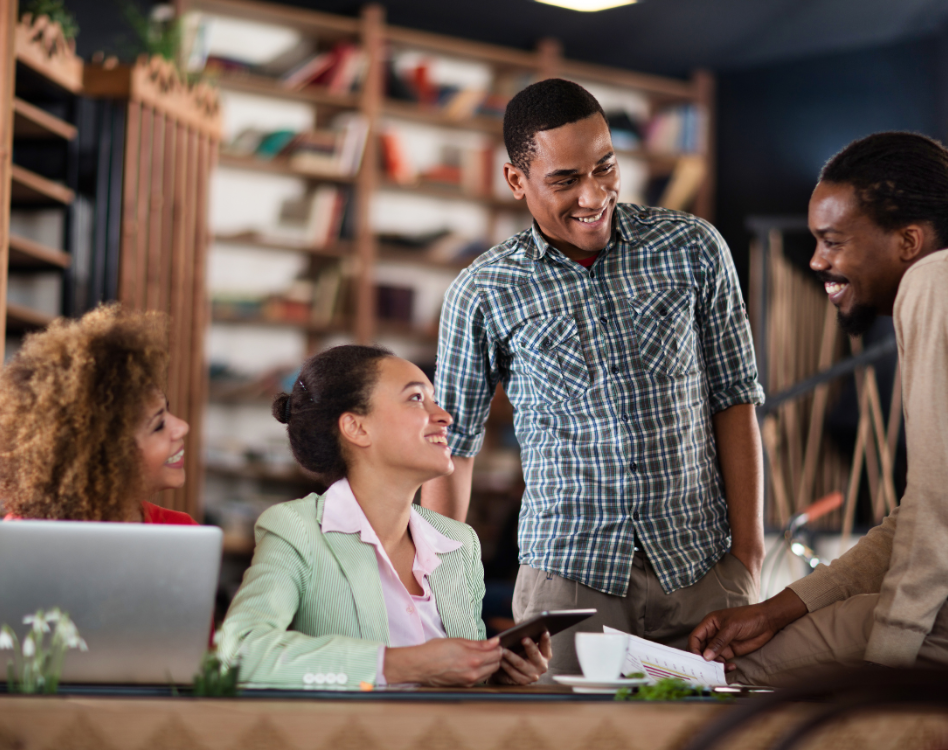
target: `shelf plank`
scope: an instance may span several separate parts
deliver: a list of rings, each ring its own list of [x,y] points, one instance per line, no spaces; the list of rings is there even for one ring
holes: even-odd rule
[[[248,231],[229,234],[214,234],[214,243],[229,244],[244,244],[267,250],[298,252],[310,254],[318,257],[335,258],[341,258],[352,254],[351,244],[346,242],[338,242],[328,247],[319,248],[300,243],[272,238],[257,232]]]
[[[38,268],[50,266],[61,268],[68,268],[71,264],[71,256],[67,253],[47,246],[16,234],[10,234],[9,239],[9,257],[11,267],[26,268]]]
[[[285,158],[276,158],[268,160],[251,157],[237,156],[221,152],[219,159],[219,167],[254,171],[291,176],[311,180],[344,184],[351,184],[356,177],[334,174],[321,174],[297,169],[292,167]]]
[[[457,200],[478,203],[491,207],[515,211],[527,211],[526,203],[512,198],[500,198],[493,196],[476,195],[464,191],[459,187],[429,183],[424,183],[407,185],[389,181],[382,181],[379,186],[379,190],[386,190],[404,192],[447,200]]]
[[[236,92],[311,103],[317,105],[336,107],[340,109],[357,109],[359,102],[358,96],[354,94],[338,94],[319,87],[308,87],[301,90],[294,90],[284,87],[279,80],[258,75],[225,73],[215,79],[221,89]]]
[[[502,135],[503,125],[501,119],[482,116],[477,116],[460,120],[446,117],[441,109],[433,108],[425,108],[417,103],[390,99],[383,103],[382,114],[386,116],[406,119],[439,127],[482,132],[497,136]]]
[[[593,81],[619,87],[634,89],[643,93],[655,95],[667,100],[693,100],[695,96],[695,86],[690,82],[677,79],[638,73],[628,70],[608,67],[595,64],[563,59],[559,64],[558,75],[565,78],[576,78]]]
[[[23,332],[45,328],[50,323],[54,320],[54,317],[27,307],[13,303],[8,301],[6,305],[6,320],[7,330]]]
[[[13,102],[14,122],[14,136],[26,138],[52,138],[56,137],[68,140],[75,139],[77,132],[76,127],[34,105],[14,96]]]
[[[13,203],[45,203],[51,201],[67,205],[73,202],[75,196],[73,191],[61,184],[43,177],[29,170],[14,164],[10,168],[11,182],[11,195]]]
[[[339,323],[326,325],[288,320],[277,320],[262,318],[251,318],[223,316],[215,312],[212,318],[212,323],[227,325],[241,325],[251,327],[284,328],[296,329],[315,335],[329,335],[349,332],[346,323]]]
[[[223,244],[241,244],[250,245],[258,249],[307,253],[317,257],[336,259],[354,255],[354,247],[350,241],[341,240],[326,248],[316,248],[298,243],[276,240],[250,231],[230,234],[216,234],[213,242]],[[424,249],[420,248],[416,250],[389,243],[378,243],[378,260],[449,270],[460,270],[469,265],[471,259],[460,261],[441,261],[426,257]]]
[[[191,0],[188,4],[188,10],[199,10],[209,14],[260,22],[269,25],[287,25],[301,32],[315,34],[323,39],[357,35],[360,30],[359,19],[324,13],[312,10],[293,8],[285,5],[244,0]]]
[[[265,481],[312,485],[318,483],[317,479],[307,476],[297,464],[290,465],[283,469],[279,469],[263,464],[246,464],[235,467],[209,462],[205,462],[205,468],[207,472],[224,477]]]
[[[495,45],[467,40],[455,37],[449,37],[402,27],[386,26],[385,37],[392,44],[440,53],[453,57],[474,58],[480,61],[506,67],[522,68],[527,71],[540,71],[540,60],[536,53],[528,52]]]

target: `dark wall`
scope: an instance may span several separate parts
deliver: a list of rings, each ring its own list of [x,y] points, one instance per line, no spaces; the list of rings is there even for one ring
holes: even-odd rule
[[[948,126],[944,116],[943,52],[948,44],[942,36],[932,36],[893,45],[747,69],[718,73],[718,202],[716,223],[731,247],[743,283],[746,279],[749,235],[744,228],[746,216],[756,214],[804,214],[822,163],[852,140],[880,130],[913,130],[943,140]]]

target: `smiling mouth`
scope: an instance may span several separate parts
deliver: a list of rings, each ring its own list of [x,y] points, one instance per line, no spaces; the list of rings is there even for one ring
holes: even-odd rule
[[[174,465],[178,463],[183,459],[184,455],[184,449],[183,447],[174,454],[166,460],[165,465],[170,466]]]
[[[842,296],[849,286],[849,282],[825,281],[824,286],[825,291],[831,302],[836,303]]]
[[[592,216],[586,217],[571,217],[584,224],[593,224],[597,222],[602,219],[606,210],[606,206],[597,214]]]
[[[430,443],[436,444],[447,445],[447,441],[446,436],[440,434],[430,435],[425,438]]]

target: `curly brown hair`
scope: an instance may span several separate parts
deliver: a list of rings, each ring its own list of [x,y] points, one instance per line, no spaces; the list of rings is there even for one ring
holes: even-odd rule
[[[0,371],[0,492],[5,512],[24,518],[99,521],[129,521],[133,501],[143,495],[142,455],[135,438],[150,398],[164,386],[168,361],[167,320],[164,314],[129,312],[114,304],[97,308],[78,320],[57,319],[45,331],[28,336],[11,362]]]

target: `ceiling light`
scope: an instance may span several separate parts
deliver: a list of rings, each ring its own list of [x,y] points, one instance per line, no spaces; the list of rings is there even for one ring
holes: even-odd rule
[[[539,2],[576,11],[589,12],[601,11],[635,3],[638,0],[536,0]]]

